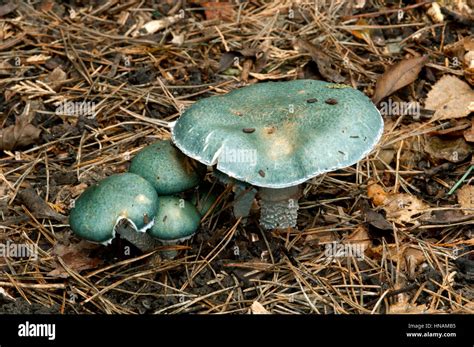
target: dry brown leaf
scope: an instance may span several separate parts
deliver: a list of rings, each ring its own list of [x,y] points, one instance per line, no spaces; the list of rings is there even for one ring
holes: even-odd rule
[[[33,63],[35,64],[44,63],[49,59],[52,57],[47,55],[41,54],[38,55],[34,55],[27,58],[26,61],[28,63]]]
[[[382,99],[400,89],[410,84],[415,81],[422,68],[428,60],[428,56],[423,56],[421,57],[416,57],[400,61],[400,62],[388,68],[386,72],[377,80],[375,92],[372,101],[377,105]]]
[[[474,85],[474,50],[470,50],[464,55],[463,59],[464,75],[467,81],[472,85]]]
[[[396,244],[381,245],[374,247],[370,247],[370,254],[380,259],[385,253],[385,257],[391,261],[396,263],[400,262],[399,266],[402,272],[406,272],[408,271],[411,276],[414,276],[417,267],[422,264],[426,260],[425,255],[422,250],[417,247],[406,243],[401,244],[398,248]]]
[[[390,165],[395,157],[396,151],[393,149],[381,149],[378,153],[376,158],[375,165],[378,169],[382,170],[386,169],[386,165]]]
[[[364,225],[359,225],[351,234],[344,239],[342,243],[344,244],[353,245],[358,245],[365,250],[366,249],[373,244],[372,243],[372,242],[368,232],[368,228]]]
[[[88,186],[86,183],[81,183],[79,184],[74,186],[70,188],[71,196],[74,198],[82,194]]]
[[[23,147],[31,144],[35,142],[39,137],[41,130],[29,123],[27,116],[25,115],[17,117],[16,124],[0,130],[0,150],[11,150],[17,148]]]
[[[397,302],[397,303],[390,305],[387,313],[390,314],[423,314],[430,313],[430,311],[425,304],[418,305],[416,304],[412,304],[408,302]]]
[[[383,207],[386,213],[387,220],[394,221],[399,223],[403,223],[412,222],[415,215],[419,214],[425,211],[429,206],[422,201],[416,197],[409,194],[403,193],[399,193],[391,195],[387,198]]]
[[[37,195],[35,190],[31,188],[26,188],[28,189],[23,189],[18,192],[18,197],[36,218],[50,218],[60,222],[66,223],[68,218],[60,214],[51,208],[41,197]]]
[[[407,247],[404,247],[402,265],[405,270],[409,273],[410,277],[414,277],[417,267],[423,263],[426,259],[423,251],[413,246],[405,245]]]
[[[474,35],[469,37],[465,37],[461,39],[454,43],[445,46],[443,50],[446,55],[450,57],[450,61],[456,68],[462,61],[462,65],[464,72],[464,76],[468,82],[472,85],[474,85]]]
[[[444,76],[436,83],[428,94],[425,103],[425,108],[431,110],[435,111],[434,118],[446,119],[467,117],[474,109],[474,92],[468,84],[453,76],[448,75]]]
[[[234,50],[223,53],[220,59],[219,64],[218,72],[222,72],[233,66],[234,63],[244,61],[244,62],[250,60],[255,63],[253,65],[252,71],[258,73],[264,68],[268,58],[266,53],[262,50],[257,48],[247,48],[249,47],[238,50]]]
[[[262,304],[257,301],[254,301],[251,306],[251,313],[254,314],[272,314],[267,310],[266,310]]]
[[[296,39],[294,42],[295,49],[302,51],[307,51],[311,56],[313,60],[317,65],[320,73],[322,77],[329,81],[336,83],[340,83],[345,81],[345,78],[339,74],[340,73],[331,67],[332,59],[324,52],[322,48],[315,45],[307,41],[300,39]]]
[[[416,197],[405,193],[398,193],[392,194],[388,193],[378,184],[370,184],[368,187],[368,196],[372,201],[374,205],[382,207],[386,213],[386,218],[387,220],[401,223],[412,222],[413,217],[417,214],[424,212],[429,206]]]
[[[65,265],[70,269],[77,272],[95,268],[101,264],[102,260],[98,258],[93,258],[89,256],[90,251],[100,246],[83,240],[76,244],[65,245],[57,243],[53,249],[53,254],[61,258]],[[59,262],[55,262],[55,268],[47,274],[48,276],[65,278],[69,276],[68,272],[64,268]]]
[[[472,123],[471,127],[465,131],[464,132],[463,134],[466,141],[470,142],[474,142],[474,117],[471,121]]]
[[[57,91],[61,86],[67,78],[67,73],[65,72],[58,66],[51,72],[48,75],[45,82],[54,90]]]
[[[325,244],[332,243],[338,241],[338,238],[334,231],[328,230],[323,230],[322,231],[318,231],[318,232],[313,234],[309,234],[305,239],[305,244],[311,243],[312,242],[316,242],[319,244]]]
[[[14,70],[13,64],[12,66],[8,61],[3,61],[1,62],[0,63],[0,75],[9,75],[13,74]]]
[[[410,302],[411,296],[406,293],[401,293],[395,296],[396,301],[388,306],[387,314],[421,314],[436,313],[433,309],[428,308],[427,304],[418,304]],[[401,285],[395,287],[395,289],[401,289]]]
[[[12,12],[17,9],[18,4],[14,4],[16,3],[12,1],[12,2],[7,3],[0,6],[0,17],[2,17]]]
[[[41,2],[39,7],[39,11],[42,11],[47,12],[52,10],[54,6],[55,2],[51,0],[46,0]]]
[[[235,12],[231,3],[225,2],[204,2],[201,4],[204,8],[205,16],[207,20],[213,20],[218,19],[216,20],[232,21],[235,15]]]
[[[371,30],[368,28],[363,28],[365,29],[356,30],[352,30],[351,33],[353,35],[357,38],[364,41],[369,43],[370,42],[370,38]],[[355,24],[355,25],[366,26],[370,25],[369,24],[365,19],[361,18],[360,20],[359,18]]]
[[[438,163],[446,160],[454,163],[458,163],[464,161],[473,151],[473,147],[466,142],[462,137],[455,139],[446,138],[435,136],[427,136],[425,141],[424,148],[425,152],[429,154],[432,160],[436,163]]]
[[[403,140],[405,141],[399,141],[394,144],[394,150],[398,153],[400,150],[400,167],[405,167],[407,171],[416,168],[421,160],[425,159],[425,154],[423,150],[424,143],[425,139],[423,136],[411,136]],[[404,128],[407,133],[412,133],[418,131],[416,128],[417,124],[418,123],[414,122],[404,127]]]
[[[367,206],[367,208],[363,210],[365,217],[365,221],[374,227],[381,230],[393,230],[393,226],[386,219],[382,214],[375,211],[374,211]]]
[[[472,185],[465,185],[457,191],[457,198],[459,203],[463,209],[464,214],[474,214],[474,186]]]

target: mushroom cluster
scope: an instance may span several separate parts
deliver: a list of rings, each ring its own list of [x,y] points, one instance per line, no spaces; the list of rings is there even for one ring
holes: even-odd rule
[[[176,122],[170,123],[173,141],[161,140],[141,150],[133,159],[128,173],[111,176],[89,188],[78,198],[70,215],[70,227],[78,235],[88,240],[107,243],[113,239],[116,232],[143,250],[154,249],[156,240],[166,244],[175,243],[190,238],[198,228],[201,218],[216,201],[216,194],[201,193],[201,197],[192,202],[185,201],[175,195],[198,186],[207,166],[215,166],[214,175],[221,183],[234,185],[234,215],[244,221],[257,197],[260,204],[260,225],[266,229],[295,227],[299,208],[298,201],[301,195],[301,184],[320,174],[353,165],[368,154],[380,139],[383,129],[383,120],[375,105],[362,93],[348,86],[312,80],[296,80],[298,81],[261,83],[235,90],[225,95],[202,99],[185,111]]]
[[[75,205],[70,214],[70,227],[80,237],[90,241],[106,244],[110,243],[117,233],[143,251],[148,251],[156,247],[158,240],[163,244],[174,244],[190,238],[195,234],[199,226],[201,216],[197,208],[191,203],[174,195],[190,189],[198,185],[205,168],[201,165],[194,163],[175,148],[169,140],[161,140],[150,145],[141,150],[132,160],[128,173],[113,175],[86,189],[82,195],[76,200]]]

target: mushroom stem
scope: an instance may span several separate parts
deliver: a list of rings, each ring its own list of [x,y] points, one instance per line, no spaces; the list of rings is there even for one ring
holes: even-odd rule
[[[280,229],[294,227],[296,226],[297,218],[297,212],[299,208],[298,201],[300,194],[300,186],[294,186],[280,189],[266,188],[260,188],[259,191],[261,211],[260,220],[260,225],[266,229]]]

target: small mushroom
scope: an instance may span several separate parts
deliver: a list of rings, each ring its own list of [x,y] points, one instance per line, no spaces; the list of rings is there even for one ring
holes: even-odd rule
[[[185,156],[172,145],[171,141],[167,140],[160,140],[150,145],[139,151],[137,155],[132,159],[129,171],[139,175],[149,181],[155,188],[159,195],[170,195],[187,190],[199,184],[200,178],[205,169],[202,165]]]
[[[84,239],[94,242],[109,244],[115,236],[116,228],[122,220],[126,220],[135,232],[143,232],[151,227],[158,205],[158,196],[153,186],[143,178],[133,173],[124,173],[111,176],[86,189],[80,197],[75,201],[75,205],[70,214],[69,220],[71,228],[75,234]]]
[[[379,141],[383,131],[383,120],[378,110],[366,95],[348,86],[311,80],[296,80],[298,81],[260,83],[235,90],[225,95],[202,99],[186,110],[172,127],[172,140],[183,153],[209,166],[215,165],[218,170],[233,178],[259,188],[261,207],[260,223],[265,229],[295,227],[296,223],[300,190],[299,185],[315,176],[352,165],[367,155]],[[308,102],[309,99],[325,100],[327,102]],[[256,129],[250,133],[241,130],[250,128]],[[242,116],[235,117],[236,112]]]
[[[196,232],[200,223],[201,216],[195,206],[186,200],[172,196],[162,196],[159,201],[155,217],[155,222],[147,233],[164,244],[167,245],[173,245],[191,238]],[[171,251],[169,252],[165,252],[164,255],[168,257],[174,257],[176,252]]]

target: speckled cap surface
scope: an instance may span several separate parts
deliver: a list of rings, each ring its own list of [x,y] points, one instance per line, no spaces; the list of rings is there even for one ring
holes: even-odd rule
[[[183,240],[189,238],[196,233],[200,222],[201,216],[195,206],[189,202],[174,196],[162,196],[160,199],[155,217],[155,224],[148,230],[148,234],[162,241],[174,241]]]
[[[367,155],[380,139],[383,131],[383,121],[378,110],[368,97],[361,92],[348,86],[312,80],[296,80],[298,81],[261,83],[237,89],[223,96],[215,96],[200,100],[182,114],[172,128],[172,138],[177,147],[188,156],[208,165],[217,165],[217,169],[232,177],[259,187],[282,188],[297,185],[317,175],[352,165]]]
[[[172,145],[171,140],[160,140],[140,150],[132,160],[128,171],[137,174],[149,181],[155,188],[160,195],[169,195],[184,191],[198,185],[201,176],[205,169],[200,163],[198,167],[193,167],[190,160]]]
[[[109,242],[115,235],[114,228],[118,221],[123,218],[128,219],[138,229],[143,228],[152,222],[158,207],[158,196],[153,186],[143,178],[133,173],[124,173],[108,177],[96,184],[87,188],[81,196],[75,201],[75,205],[70,214],[69,220],[71,228],[78,236],[90,241],[105,243]]]

